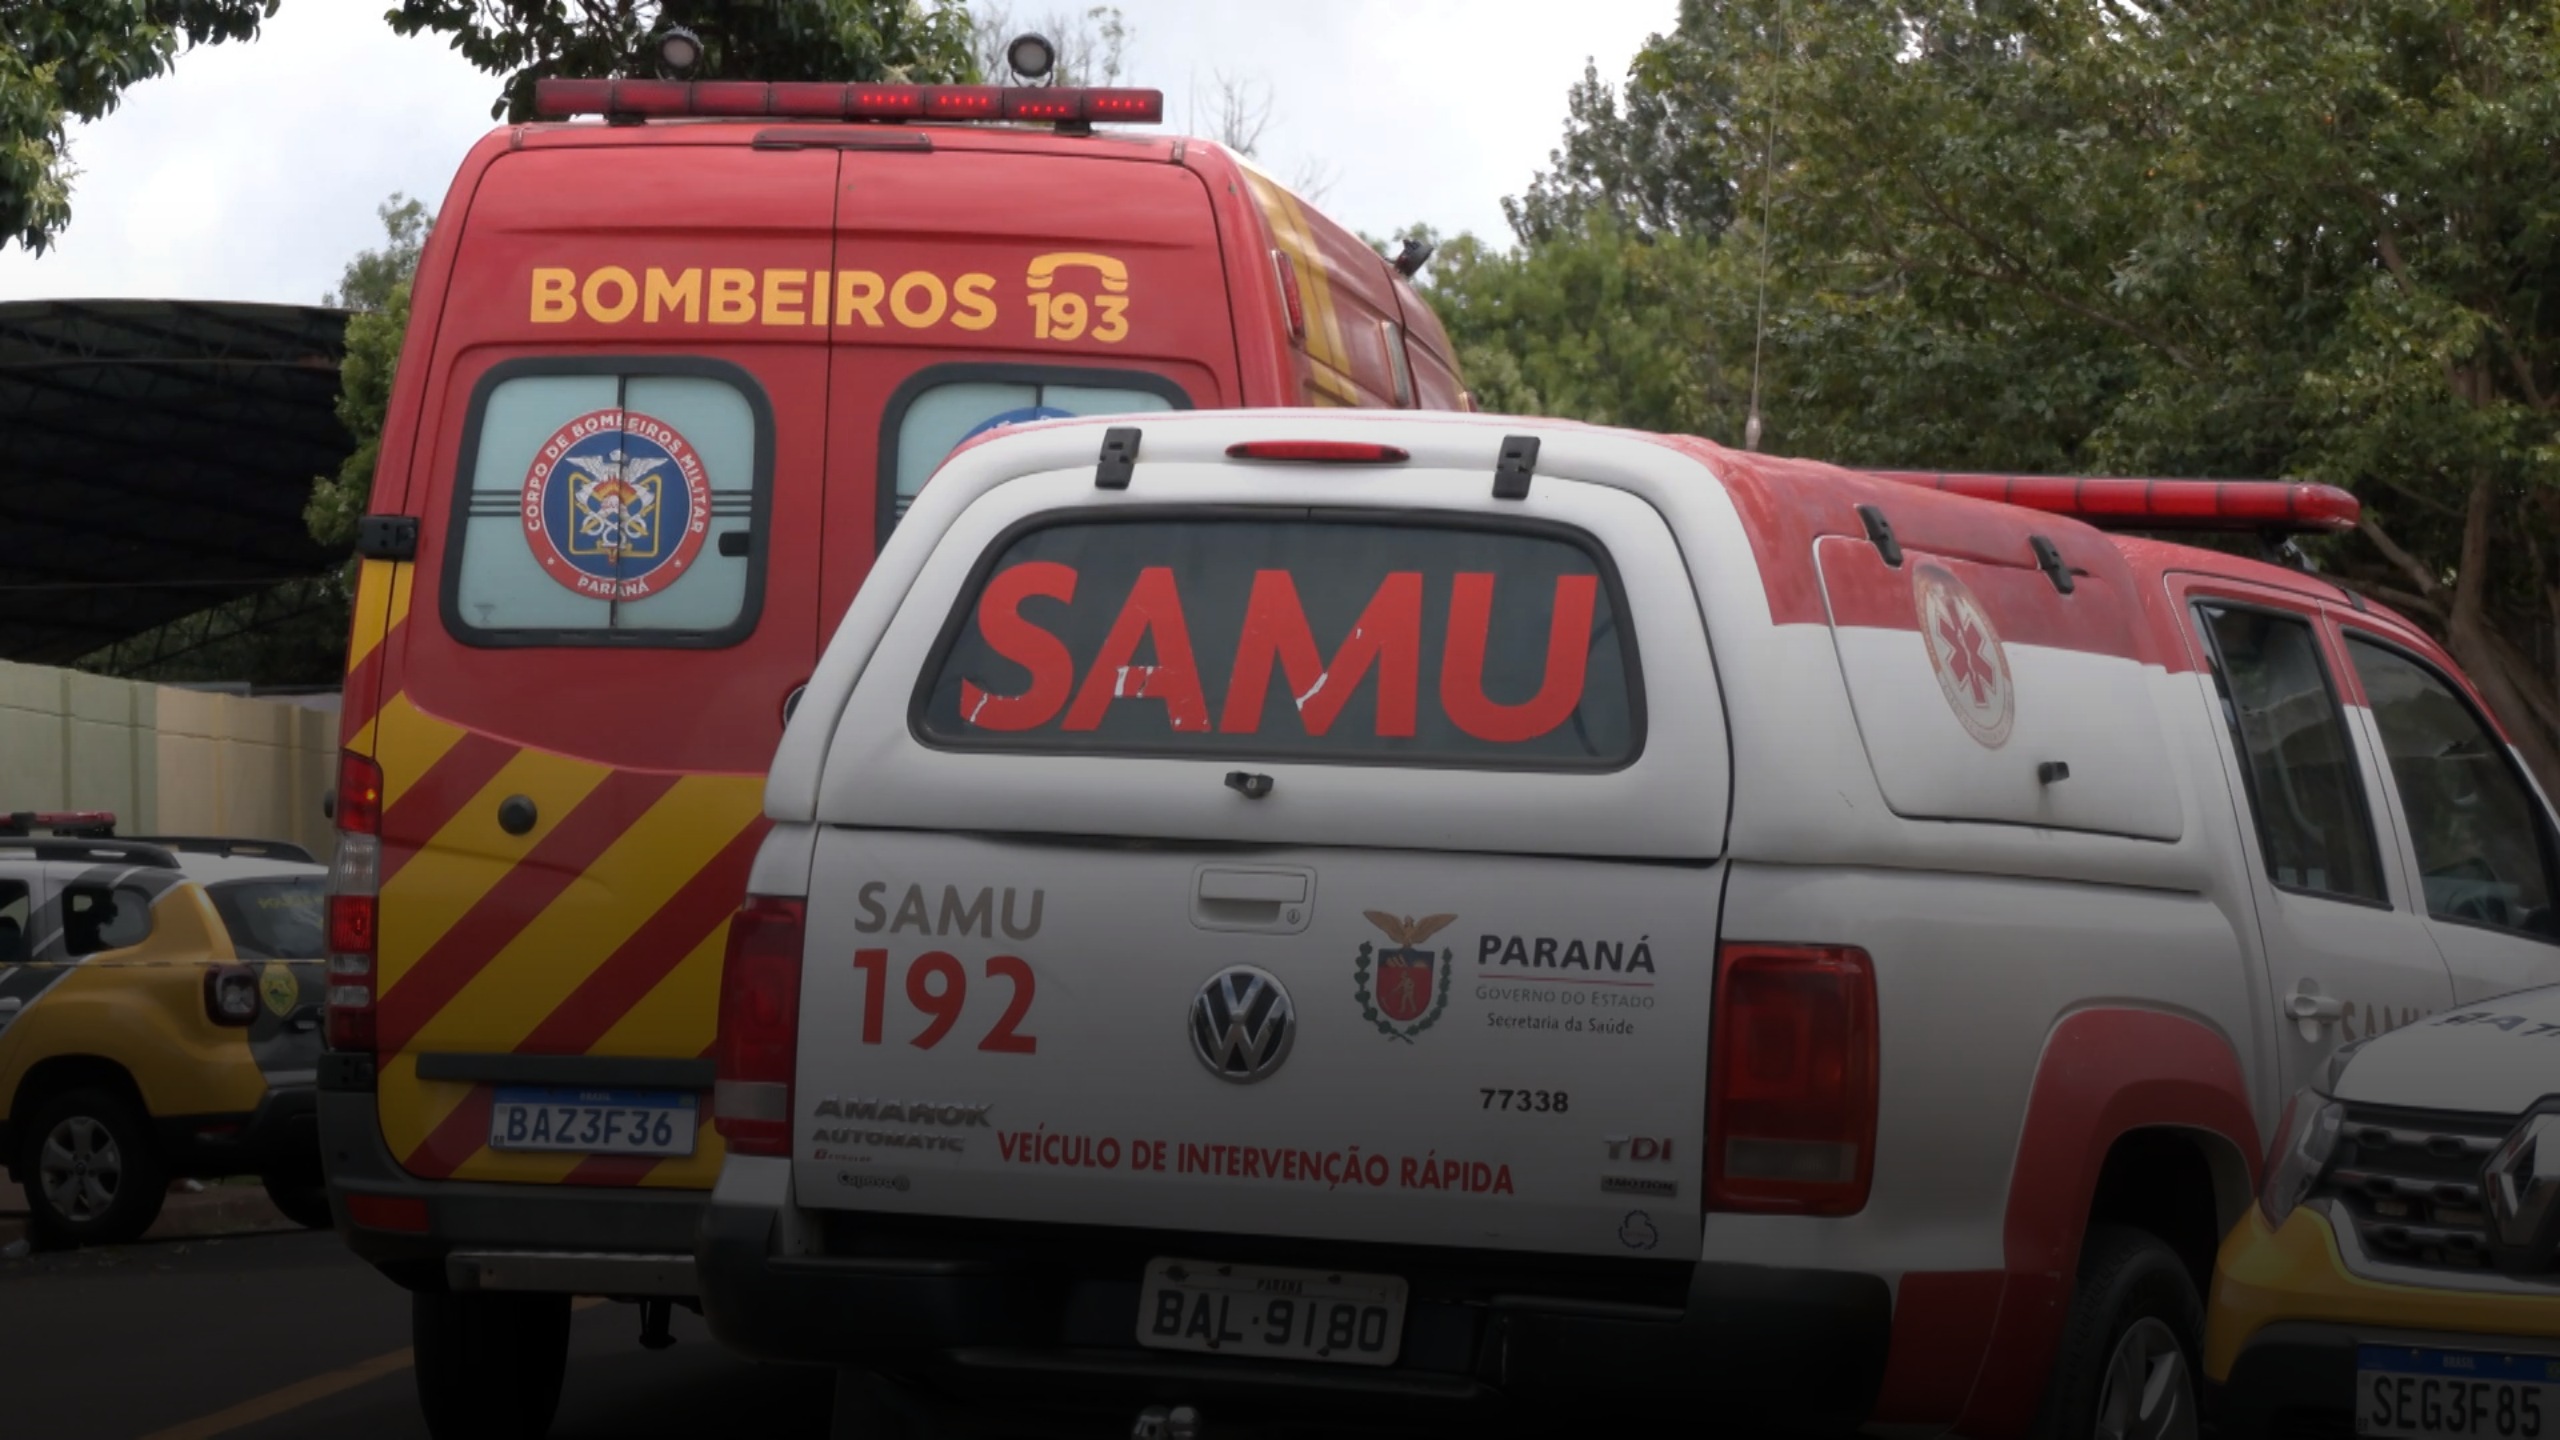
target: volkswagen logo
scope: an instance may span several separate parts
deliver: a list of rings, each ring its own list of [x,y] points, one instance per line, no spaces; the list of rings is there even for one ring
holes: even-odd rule
[[[1209,1071],[1227,1082],[1242,1084],[1258,1082],[1275,1072],[1288,1056],[1295,1034],[1294,1009],[1286,991],[1277,978],[1256,967],[1238,965],[1221,970],[1204,983],[1189,1008],[1189,1034],[1195,1054]]]

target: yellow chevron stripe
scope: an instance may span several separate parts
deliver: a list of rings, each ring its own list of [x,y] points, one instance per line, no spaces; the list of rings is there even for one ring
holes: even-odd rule
[[[349,747],[384,764],[386,772],[386,805],[397,799],[406,786],[424,775],[466,733],[463,728],[419,711],[402,692],[394,694],[355,736]],[[378,743],[394,747],[388,757],[374,748]]]
[[[570,960],[601,961],[632,937],[666,899],[701,870],[761,812],[761,786],[734,776],[686,776],[629,826],[571,885],[526,926],[420,1031],[413,1045],[426,1051],[458,1045],[475,1050],[513,1050],[593,973],[594,965]],[[673,1036],[701,1045],[702,1017],[716,1012],[716,1000],[673,1028]],[[643,1047],[645,1053],[664,1054],[669,1032],[659,1030],[659,1048]]]
[[[1298,270],[1309,314],[1309,348],[1311,357],[1334,372],[1330,377],[1318,369],[1317,384],[1357,404],[1357,389],[1349,380],[1351,367],[1332,294],[1328,263],[1297,198],[1284,188],[1265,181],[1261,183],[1261,197],[1266,210]]]
[[[350,673],[379,646],[387,631],[394,572],[399,568],[394,562],[383,560],[360,561],[346,669]]]
[[[382,886],[382,914],[394,922],[383,926],[378,968],[382,993],[389,994],[422,956],[522,859],[544,832],[540,827],[524,836],[507,835],[495,822],[495,809],[505,797],[523,793],[547,816],[565,816],[610,773],[606,767],[528,749],[512,759]]]
[[[725,922],[682,960],[674,969],[598,1041],[590,1053],[645,1056],[669,1053],[669,1036],[704,1037],[704,1017],[716,1016],[727,929]]]
[[[416,1057],[407,1053],[381,1057],[376,1081],[377,1113],[386,1146],[396,1158],[411,1154],[470,1093],[471,1085],[455,1082],[421,1082],[416,1075]]]

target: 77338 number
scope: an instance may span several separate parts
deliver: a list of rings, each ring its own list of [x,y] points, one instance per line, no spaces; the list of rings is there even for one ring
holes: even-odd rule
[[[1558,1090],[1504,1089],[1481,1088],[1482,1109],[1553,1113],[1566,1113],[1569,1108],[1569,1093]]]
[[[964,964],[949,952],[933,951],[920,955],[906,966],[902,987],[910,1005],[927,1018],[927,1025],[907,1042],[922,1050],[936,1047],[951,1033],[965,1010],[969,980]],[[1031,967],[1017,956],[999,955],[984,961],[984,979],[1004,982],[1010,987],[1007,1005],[991,1029],[976,1044],[980,1052],[1036,1054],[1037,1038],[1019,1031],[1033,1002],[1036,981]],[[865,1045],[883,1044],[887,1004],[889,953],[886,949],[858,950],[852,964],[864,976],[864,998],[860,1040]]]

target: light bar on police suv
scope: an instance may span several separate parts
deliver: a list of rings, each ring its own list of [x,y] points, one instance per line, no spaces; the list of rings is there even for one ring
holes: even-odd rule
[[[1164,93],[1154,89],[1034,86],[838,84],[834,83],[551,78],[537,81],[534,110],[537,117],[555,119],[592,115],[623,119],[674,118],[762,118],[876,121],[1021,121],[1055,123],[1159,123],[1164,115]]]
[[[2080,520],[2102,529],[2252,532],[2345,532],[2357,528],[2361,503],[2348,491],[2326,484],[2262,480],[2163,479],[2127,477],[2084,477],[1880,470],[1859,472],[1876,478],[1989,500]]]

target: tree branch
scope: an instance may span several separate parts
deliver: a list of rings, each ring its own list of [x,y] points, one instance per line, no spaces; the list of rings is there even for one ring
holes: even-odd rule
[[[2438,604],[2435,598],[2441,590],[2441,583],[2417,558],[2393,540],[2367,512],[2359,516],[2358,529],[2390,563],[2417,586],[2420,595],[2426,596],[2431,609]]]
[[[2487,595],[2488,551],[2496,488],[2491,473],[2484,468],[2471,486],[2448,626],[2453,633],[2466,633],[2480,625]]]
[[[2519,683],[2512,686],[2519,698],[2542,724],[2560,734],[2560,697],[2553,696],[2541,686]],[[2520,677],[2538,677],[2544,672],[2523,650],[2493,628],[2486,633],[2489,644],[2513,674]]]
[[[2395,610],[2409,613],[2441,623],[2444,613],[2440,605],[2424,596],[2380,582],[2345,572],[2331,572],[2327,577],[2344,587],[2391,607]]]

